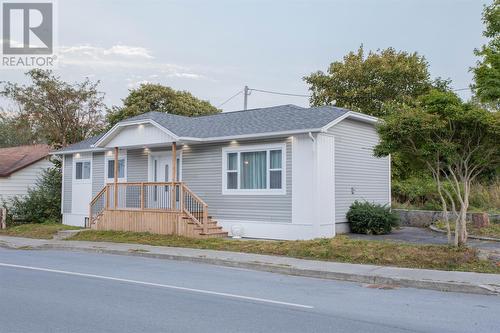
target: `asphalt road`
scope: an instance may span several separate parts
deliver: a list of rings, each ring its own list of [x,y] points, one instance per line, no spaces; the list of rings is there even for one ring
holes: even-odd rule
[[[353,283],[288,276],[269,273],[192,263],[123,256],[52,251],[37,251],[0,249],[0,332],[385,332],[498,332],[500,325],[500,297],[406,289],[375,289]]]

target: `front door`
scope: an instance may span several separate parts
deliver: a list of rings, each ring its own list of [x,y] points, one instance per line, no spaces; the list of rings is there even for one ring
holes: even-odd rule
[[[172,158],[171,152],[156,152],[151,154],[149,162],[149,173],[148,177],[150,182],[168,182],[172,181]],[[146,194],[147,208],[165,209],[172,208],[172,190],[171,186],[162,186],[156,185],[154,186],[148,186]],[[178,156],[177,161],[176,179],[179,180],[180,172],[180,160]]]

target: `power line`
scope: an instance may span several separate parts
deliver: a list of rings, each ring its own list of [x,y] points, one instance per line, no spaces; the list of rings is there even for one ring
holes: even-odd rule
[[[473,89],[469,87],[467,88],[462,88],[456,89],[452,89],[452,91],[460,91],[469,90]]]
[[[243,90],[240,90],[222,103],[217,106],[217,108],[219,108],[237,96],[243,92]]]
[[[308,98],[312,96],[308,95],[302,94],[289,93],[273,91],[258,89],[252,88],[250,88],[247,90],[260,92],[273,94],[280,95],[290,96],[301,97],[306,97]]]

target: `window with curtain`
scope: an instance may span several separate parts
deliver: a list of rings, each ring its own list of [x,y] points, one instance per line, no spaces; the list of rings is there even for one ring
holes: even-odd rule
[[[283,171],[282,167],[283,161],[283,153],[281,148],[272,148],[268,149],[247,151],[243,149],[240,151],[232,151],[225,152],[225,190],[232,192],[254,192],[259,191],[278,192],[275,190],[283,190]]]

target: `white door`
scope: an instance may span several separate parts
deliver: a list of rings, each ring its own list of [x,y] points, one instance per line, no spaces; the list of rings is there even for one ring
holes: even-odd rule
[[[152,154],[150,158],[149,173],[148,177],[150,182],[168,182],[172,181],[172,160],[170,152],[165,152]],[[172,196],[172,190],[171,186],[160,186],[156,185],[154,186],[149,186],[146,190],[146,202],[148,208],[164,209],[171,208]],[[179,180],[180,172],[180,160],[178,156],[177,161],[176,179]]]

